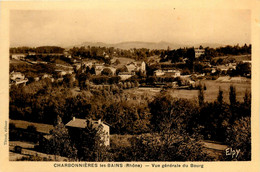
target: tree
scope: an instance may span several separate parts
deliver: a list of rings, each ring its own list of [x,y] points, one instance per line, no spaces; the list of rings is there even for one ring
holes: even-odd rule
[[[240,153],[239,153],[238,157],[234,157],[233,161],[234,160],[240,160],[247,161],[251,160],[251,122],[250,117],[242,117],[242,118],[235,121],[233,125],[229,127],[226,131],[226,141],[232,148],[233,149],[240,149]]]
[[[29,125],[27,128],[28,131],[32,133],[36,133],[37,131],[36,127],[33,125]]]
[[[111,69],[107,68],[104,68],[101,73],[101,75],[105,75],[109,76],[113,75],[113,71],[112,73]]]
[[[90,70],[90,74],[95,75],[96,74],[95,67],[93,65],[92,68]]]
[[[173,98],[167,90],[166,92],[161,95],[157,96],[149,105],[151,114],[151,120],[150,120],[154,131],[161,131],[166,130],[170,128],[176,130],[185,129],[185,130],[189,128],[190,121],[194,115],[195,117],[197,113],[198,115],[198,108],[195,102],[190,101],[186,99],[181,99]]]
[[[85,89],[85,85],[86,87],[85,83],[87,78],[87,76],[85,73],[81,73],[78,77],[78,81],[80,89],[81,90]]]
[[[65,127],[60,117],[58,115],[57,119],[57,123],[53,130],[52,129],[51,134],[48,140],[42,145],[43,149],[43,151],[49,154],[52,154],[61,156],[65,156],[74,160],[76,159],[77,152],[76,148],[72,145],[70,137],[68,131]]]
[[[238,74],[242,76],[246,74],[251,74],[251,64],[249,63],[241,63],[243,62],[239,63],[238,64],[236,68],[237,75]]]
[[[192,71],[194,71],[194,66],[195,56],[195,52],[194,48],[190,48],[188,49],[187,50],[186,56],[188,59],[187,63],[186,61],[188,68]]]
[[[116,73],[117,75],[121,72],[128,72],[128,70],[126,66],[124,65],[123,67],[116,69]]]
[[[72,75],[68,74],[66,74],[63,79],[63,83],[66,87],[71,88],[73,87],[73,80]]]
[[[245,91],[244,102],[244,106],[251,109],[251,93],[247,90]]]
[[[80,161],[106,161],[111,160],[111,155],[107,152],[108,148],[104,145],[104,141],[102,137],[103,133],[103,127],[102,125],[94,126],[91,121],[92,120],[87,120],[87,124],[85,128],[77,130],[78,132],[79,133],[72,137],[72,142],[75,143],[76,149],[77,147],[78,152],[77,156]],[[71,134],[76,134],[73,132],[71,132]]]
[[[199,85],[199,93],[198,98],[200,107],[202,107],[204,103],[204,89],[201,83]]]
[[[162,133],[156,134],[154,133],[150,135],[142,135],[135,138],[131,138],[131,144],[132,142],[131,151],[131,157],[130,161],[202,161],[213,160],[208,154],[203,151],[203,145],[199,141],[199,136],[194,137],[190,136],[186,133],[180,133],[172,131],[168,132],[163,131]]]
[[[232,85],[230,85],[229,98],[231,107],[232,107],[237,103],[236,98],[236,88]]]
[[[217,99],[218,103],[221,104],[223,103],[223,89],[222,91],[221,87],[219,87],[219,93]]]

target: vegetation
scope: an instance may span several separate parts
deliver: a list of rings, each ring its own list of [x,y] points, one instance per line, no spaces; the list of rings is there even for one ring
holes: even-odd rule
[[[205,139],[222,142],[236,149],[242,149],[241,155],[235,160],[250,160],[251,156],[251,94],[247,89],[244,93],[241,89],[229,84],[221,87],[215,82],[211,85],[204,81],[197,86],[191,86],[190,80],[179,77],[153,77],[153,72],[158,69],[182,68],[183,72],[195,80],[203,79],[196,76],[193,72],[207,72],[209,77],[217,77],[220,73],[212,75],[209,67],[204,63],[200,63],[195,57],[194,48],[181,48],[177,50],[155,50],[141,49],[123,50],[101,47],[75,47],[69,50],[72,56],[81,60],[85,58],[99,60],[109,65],[113,56],[129,57],[138,60],[148,60],[147,58],[154,55],[161,55],[161,61],[171,61],[171,63],[153,64],[146,67],[146,75],[139,73],[125,81],[121,80],[119,76],[114,76],[108,67],[103,70],[100,75],[95,75],[95,67],[82,66],[79,70],[75,70],[76,75],[65,74],[62,82],[52,82],[48,79],[43,79],[37,82],[33,82],[23,87],[11,86],[10,91],[10,118],[48,124],[55,126],[46,139],[36,126],[27,126],[22,129],[18,129],[17,125],[10,124],[10,138],[31,141],[36,138],[36,143],[41,139],[41,151],[50,154],[67,157],[72,160],[87,161],[192,161],[213,160],[204,150],[200,140]],[[10,71],[18,71],[24,73],[28,77],[34,77],[39,73],[55,74],[55,63],[71,64],[71,61],[62,56],[48,55],[48,53],[62,53],[63,49],[56,47],[47,47],[29,48],[28,47],[9,49],[13,53],[24,53],[33,52],[46,54],[27,57],[31,59],[48,61],[52,63],[32,65],[24,64],[10,65]],[[112,144],[110,148],[106,147],[101,138],[101,128],[94,128],[91,123],[87,123],[87,128],[71,133],[63,126],[74,117],[84,119],[101,119],[111,125],[111,134],[136,136],[130,139],[131,145],[119,146]],[[234,55],[250,53],[251,45],[242,47],[236,46],[228,46],[214,49],[206,48],[205,55],[200,57],[200,61],[210,61],[211,57],[230,54]],[[146,86],[160,84],[165,85],[164,89],[156,96],[148,98],[144,96],[132,96],[124,90],[140,86],[139,84]],[[174,98],[174,94],[181,90],[167,89],[177,82],[179,87],[198,88],[198,90],[192,90],[197,99]],[[239,63],[236,70],[232,71],[232,75],[246,75],[251,73],[250,65],[245,63]],[[217,94],[211,102],[207,101],[207,94],[212,95],[213,84]],[[116,70],[116,74],[128,71],[126,67],[121,67]],[[76,85],[80,88],[77,94],[71,94]],[[31,157],[27,160],[42,160],[37,157]],[[243,101],[237,97],[243,94]],[[216,64],[222,64],[221,60],[217,60]]]

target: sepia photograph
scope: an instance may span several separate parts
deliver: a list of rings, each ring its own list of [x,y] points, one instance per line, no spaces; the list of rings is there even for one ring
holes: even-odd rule
[[[103,11],[43,10],[14,10],[10,12],[10,38],[9,129],[9,139],[10,161],[199,161],[251,161],[251,51],[250,10],[190,10],[188,14],[185,9],[112,11],[108,9]],[[223,15],[214,15],[219,12]]]
[[[53,168],[66,167],[79,167],[148,168],[179,168],[204,169],[205,163],[238,162],[254,163],[255,159],[252,137],[254,117],[259,116],[253,108],[253,97],[258,95],[252,81],[256,76],[253,70],[254,45],[252,27],[253,10],[240,8],[186,8],[182,6],[173,6],[165,8],[139,7],[111,7],[107,5],[99,8],[26,8],[22,9],[16,8],[8,11],[8,53],[7,62],[8,68],[7,105],[7,119],[2,121],[4,130],[4,144],[8,153],[7,158],[9,163],[18,162],[49,162]]]

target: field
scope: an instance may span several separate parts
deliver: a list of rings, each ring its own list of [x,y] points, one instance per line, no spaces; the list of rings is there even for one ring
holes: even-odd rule
[[[205,83],[207,89],[204,92],[205,101],[212,102],[216,100],[218,95],[219,89],[220,87],[223,91],[223,97],[224,101],[228,103],[229,101],[229,91],[230,85],[234,85],[236,89],[236,92],[237,100],[241,102],[243,101],[243,99],[246,90],[251,91],[251,82],[235,82],[236,78],[232,78],[230,82],[223,82],[216,80],[217,81],[209,80],[205,80],[201,82],[204,86]],[[198,90],[174,90],[173,95],[174,97],[192,99],[196,99],[197,101],[198,94]]]
[[[50,131],[51,129],[52,131],[53,127],[52,125],[39,123],[30,122],[22,120],[15,120],[9,119],[9,123],[11,123],[15,124],[16,128],[20,128],[25,129],[30,125],[34,125],[35,126],[37,131],[43,133],[47,133],[47,135]]]
[[[27,64],[32,65],[29,63],[24,61],[13,59],[9,61],[10,63],[10,64],[14,65]]]
[[[229,91],[230,85],[234,85],[236,89],[236,93],[237,99],[238,101],[242,102],[245,94],[246,89],[247,90],[251,93],[251,80],[247,78],[241,77],[220,77],[219,79],[215,80],[203,80],[201,81],[202,85],[206,84],[205,85],[207,89],[204,92],[205,101],[212,102],[216,100],[218,95],[219,89],[220,87],[223,91],[223,95],[224,99],[225,102],[229,103]],[[155,96],[160,93],[161,89],[159,88],[145,88],[139,87],[141,88],[136,88],[125,90],[123,91],[126,93],[137,96],[144,96],[151,97]],[[198,96],[198,90],[175,89],[174,89],[172,92],[172,96],[176,97],[177,98],[181,98],[197,100]]]

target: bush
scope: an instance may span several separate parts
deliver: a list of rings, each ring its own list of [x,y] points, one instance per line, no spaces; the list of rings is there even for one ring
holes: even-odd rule
[[[17,153],[21,154],[22,150],[22,147],[20,146],[15,146],[14,148],[14,152]]]
[[[28,131],[32,133],[38,132],[37,131],[37,130],[35,126],[33,125],[29,125],[27,128]]]

